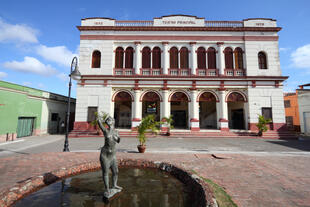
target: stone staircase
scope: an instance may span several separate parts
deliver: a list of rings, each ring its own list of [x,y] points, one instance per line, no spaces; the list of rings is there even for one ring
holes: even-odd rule
[[[222,132],[219,130],[203,130],[196,132],[192,132],[189,130],[172,130],[170,136],[168,136],[162,132],[157,135],[152,134],[148,134],[147,137],[178,138],[180,137],[185,138],[253,138],[276,139],[298,139],[298,134],[292,132],[286,131],[273,131],[271,130],[264,133],[262,137],[258,137],[256,132],[242,130],[236,131],[238,130],[231,130],[226,132]],[[78,138],[97,137],[101,137],[104,135],[99,135],[96,130],[74,130],[69,133],[69,138]],[[120,136],[124,138],[128,138],[132,137],[133,138],[137,137],[138,133],[135,131],[120,129],[118,129]]]

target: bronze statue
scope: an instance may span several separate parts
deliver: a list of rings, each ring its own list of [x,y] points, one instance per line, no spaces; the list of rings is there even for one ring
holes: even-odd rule
[[[109,198],[113,196],[117,193],[121,191],[122,189],[121,187],[117,185],[118,175],[118,166],[116,156],[116,152],[115,145],[120,142],[120,139],[118,131],[114,129],[114,120],[111,116],[107,116],[107,117],[104,121],[108,128],[104,126],[100,117],[99,116],[97,120],[99,126],[103,133],[105,138],[105,142],[103,147],[101,149],[100,156],[100,160],[102,172],[103,179],[105,188],[104,197]],[[112,173],[112,186],[110,189],[109,184],[109,169],[111,169]]]

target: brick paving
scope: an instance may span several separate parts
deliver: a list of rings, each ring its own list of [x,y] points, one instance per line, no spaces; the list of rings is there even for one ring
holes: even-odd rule
[[[149,161],[156,161],[167,162],[190,171],[193,170],[201,176],[212,180],[224,188],[238,206],[252,207],[261,206],[279,206],[283,207],[288,206],[310,206],[310,156],[304,155],[271,156],[269,155],[260,156],[240,154],[216,154],[217,158],[215,158],[210,154],[157,154],[147,153],[143,154],[135,153],[117,153],[118,159],[141,159]],[[47,153],[21,155],[0,159],[0,191],[10,188],[19,182],[52,171],[64,168],[68,168],[85,163],[98,162],[99,153],[95,152],[85,153],[79,152],[62,153],[51,152]]]

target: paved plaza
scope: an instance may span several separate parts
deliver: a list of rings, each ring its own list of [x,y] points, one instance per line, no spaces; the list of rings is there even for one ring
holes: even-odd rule
[[[210,179],[224,188],[238,206],[310,206],[310,141],[286,140],[242,139],[204,138],[206,139],[176,138],[158,139],[152,138],[147,142],[148,148],[145,154],[136,153],[137,138],[123,138],[118,148],[117,159],[135,159],[153,161],[167,162],[190,171],[194,171],[200,176]],[[64,136],[56,136],[29,137],[14,143],[0,145],[0,191],[10,188],[21,181],[63,168],[68,168],[91,162],[98,162],[99,154],[98,150],[103,144],[103,138],[91,138],[69,139],[70,153],[62,153]]]

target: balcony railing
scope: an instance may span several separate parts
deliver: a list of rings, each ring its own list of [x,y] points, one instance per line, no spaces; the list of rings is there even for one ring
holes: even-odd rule
[[[169,75],[174,76],[187,76],[191,75],[191,69],[168,69]]]
[[[243,69],[225,69],[224,72],[225,70],[225,75],[228,76],[245,76],[246,74],[245,70]]]
[[[114,75],[123,75],[127,76],[134,75],[134,69],[130,68],[115,68],[114,71]]]
[[[218,74],[218,69],[196,69],[196,75],[201,76],[218,76],[219,72]]]
[[[205,27],[243,27],[243,21],[205,21]],[[149,27],[153,26],[153,21],[146,21],[148,20],[142,21],[132,21],[120,20],[116,20],[115,22],[115,26],[122,26],[126,27],[135,26],[142,26]]]
[[[157,76],[162,74],[162,70],[161,68],[157,69],[149,68],[142,68],[140,69],[140,73],[141,75],[150,76]]]
[[[115,26],[126,26],[124,27],[129,26],[153,26],[153,21],[115,21]]]
[[[243,27],[243,21],[205,21],[205,26],[208,27]]]

